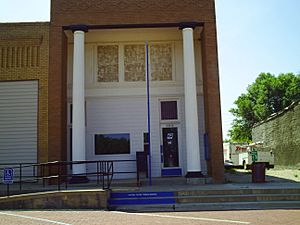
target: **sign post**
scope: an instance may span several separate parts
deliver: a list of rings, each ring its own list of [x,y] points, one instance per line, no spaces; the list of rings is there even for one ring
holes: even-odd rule
[[[13,184],[14,172],[13,168],[4,168],[3,173],[3,183],[7,185],[7,196],[9,196],[9,185],[12,184]]]

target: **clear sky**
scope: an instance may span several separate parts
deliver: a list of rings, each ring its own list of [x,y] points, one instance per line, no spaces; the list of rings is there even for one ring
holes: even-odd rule
[[[259,73],[264,72],[269,72],[276,75],[287,72],[300,73],[300,0],[216,0],[217,24],[218,38],[219,66],[221,93],[223,138],[225,138],[233,118],[228,110],[234,106],[233,103],[241,93],[245,92],[248,85],[254,82]]]
[[[276,74],[289,72],[300,73],[300,0],[216,0],[218,39],[219,63],[222,111],[223,131],[223,137],[225,138],[233,118],[228,110],[234,106],[233,103],[241,93],[245,92],[247,86],[253,82],[259,73],[264,72],[269,72]],[[50,0],[0,0],[0,22],[50,21]]]

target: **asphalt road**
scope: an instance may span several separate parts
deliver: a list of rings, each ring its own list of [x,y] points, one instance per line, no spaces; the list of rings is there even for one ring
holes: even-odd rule
[[[192,225],[196,224],[211,225],[218,224],[222,225],[239,224],[268,225],[300,225],[300,210],[259,210],[237,211],[219,211],[197,212],[145,213],[129,213],[113,211],[74,211],[70,210],[66,211],[60,210],[62,211],[0,211],[0,224],[7,225],[13,224],[18,225],[24,224],[29,225],[42,225],[53,224],[68,225],[72,224],[77,225],[95,225],[93,224],[110,225],[124,224],[129,225],[153,225],[157,224],[166,225]]]

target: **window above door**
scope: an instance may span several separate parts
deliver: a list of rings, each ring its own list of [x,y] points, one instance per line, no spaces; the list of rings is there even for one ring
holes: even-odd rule
[[[165,101],[160,101],[160,120],[163,122],[173,121],[177,121],[179,120],[178,115],[178,101],[176,100],[163,100]]]

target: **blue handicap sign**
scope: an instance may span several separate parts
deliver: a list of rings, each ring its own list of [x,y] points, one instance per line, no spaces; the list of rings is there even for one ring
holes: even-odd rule
[[[6,184],[11,184],[13,183],[14,171],[12,168],[4,168],[3,173],[3,183]]]

